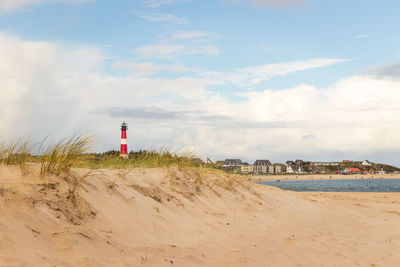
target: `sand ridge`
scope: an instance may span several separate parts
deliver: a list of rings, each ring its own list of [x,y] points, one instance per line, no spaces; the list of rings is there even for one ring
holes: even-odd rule
[[[84,207],[84,216],[66,199],[68,188],[65,182],[55,177],[49,178],[50,187],[45,187],[43,181],[38,176],[38,166],[32,165],[28,174],[24,178],[16,167],[0,167],[0,266],[256,266],[400,266],[400,193],[302,193],[282,191],[276,188],[247,182],[245,177],[235,176],[212,170],[147,169],[119,170],[93,170],[78,191]],[[85,175],[89,170],[74,169],[76,175]]]

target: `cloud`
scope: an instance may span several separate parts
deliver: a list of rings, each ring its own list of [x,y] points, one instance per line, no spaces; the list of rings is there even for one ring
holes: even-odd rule
[[[182,65],[174,64],[160,64],[149,62],[142,62],[138,63],[123,61],[117,61],[112,63],[112,69],[127,70],[132,72],[134,76],[138,77],[151,76],[163,72],[177,73],[194,72],[198,72],[202,70],[194,68],[189,68]]]
[[[363,38],[367,38],[375,35],[366,33],[364,34],[360,34],[354,35],[354,38],[360,39]]]
[[[155,45],[151,45],[139,47],[134,50],[135,54],[142,58],[153,58],[170,59],[174,58],[179,55],[198,55],[203,54],[211,56],[215,56],[219,54],[220,50],[216,46],[210,45],[202,45],[180,44],[159,44]]]
[[[381,78],[396,79],[400,79],[400,63],[397,63],[393,64],[389,64],[375,67],[370,69],[367,73],[367,74]]]
[[[169,42],[172,41],[189,41],[197,43],[208,43],[213,42],[221,38],[223,36],[222,35],[211,32],[199,31],[180,31],[182,32],[177,32],[168,37],[165,41]]]
[[[208,76],[216,79],[237,85],[242,86],[249,86],[257,84],[262,82],[268,80],[273,77],[286,75],[291,73],[324,67],[349,61],[349,59],[341,59],[319,58],[315,58],[317,59],[312,59],[272,64],[258,66],[245,68],[240,68],[232,72],[228,73],[211,72],[207,73]]]
[[[363,38],[367,38],[373,36],[372,34],[357,34],[359,35],[355,35],[354,38],[360,39]]]
[[[181,31],[159,40],[159,43],[151,45],[142,46],[134,49],[134,53],[140,58],[153,59],[173,59],[179,56],[188,55],[202,55],[215,56],[220,54],[220,49],[216,46],[210,43],[218,39],[221,36],[215,33],[200,31]]]
[[[94,1],[95,0],[1,0],[0,3],[0,11],[5,12],[7,12],[25,7],[25,6],[41,4],[48,3],[58,3],[56,2],[71,4],[75,4]]]
[[[190,0],[144,0],[143,2],[149,6],[155,8],[165,5],[175,4],[180,3],[188,2]]]
[[[226,0],[224,1],[229,1],[233,3],[250,3],[256,6],[265,7],[279,7],[292,6],[303,5],[305,2],[305,0]]]
[[[183,32],[179,32],[172,35],[171,35],[169,39],[172,40],[178,40],[193,39],[197,39],[206,37],[212,34],[207,32],[201,31],[185,31]]]
[[[120,118],[124,118],[147,119],[156,119],[154,120],[163,119],[175,119],[181,116],[182,113],[178,112],[174,112],[156,108],[134,108],[118,107],[110,108],[100,109],[99,112],[103,112],[112,117]]]
[[[180,18],[175,16],[175,15],[163,13],[151,12],[132,10],[131,12],[140,18],[153,22],[169,22],[179,24],[189,24],[189,22],[187,18]]]
[[[129,149],[149,148],[165,145],[175,148],[192,147],[201,156],[217,159],[228,157],[237,157],[251,161],[258,158],[268,158],[276,162],[296,158],[315,160],[365,159],[396,164],[395,159],[400,157],[400,110],[398,106],[400,99],[400,80],[366,74],[345,78],[326,88],[319,88],[305,84],[282,90],[267,89],[260,91],[245,91],[238,94],[240,101],[234,101],[212,90],[222,82],[206,77],[193,78],[183,77],[166,79],[104,74],[102,70],[107,61],[103,51],[95,47],[66,46],[49,42],[34,42],[0,34],[0,128],[3,136],[14,136],[30,134],[36,141],[50,134],[55,137],[87,131],[97,136],[97,150],[118,149],[120,121],[127,120],[130,126],[128,137]],[[313,66],[320,66],[325,64],[314,62]],[[290,69],[304,69],[303,66]]]

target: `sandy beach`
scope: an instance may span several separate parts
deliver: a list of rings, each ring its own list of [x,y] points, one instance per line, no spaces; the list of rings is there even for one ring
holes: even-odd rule
[[[285,180],[331,180],[354,179],[400,179],[400,174],[353,174],[349,175],[333,174],[282,174],[278,175],[267,175],[251,176],[247,176],[247,178],[256,181],[264,180],[268,181]]]
[[[232,176],[213,170],[135,169],[128,171],[106,170],[96,170],[90,173],[78,191],[81,198],[81,209],[80,213],[65,197],[68,191],[67,184],[55,177],[48,178],[46,187],[38,175],[38,166],[31,165],[29,173],[23,177],[17,167],[0,167],[0,266],[400,266],[400,193],[304,193],[288,192],[272,187],[249,183],[246,177]],[[75,169],[73,174],[82,176],[88,172],[83,169]]]

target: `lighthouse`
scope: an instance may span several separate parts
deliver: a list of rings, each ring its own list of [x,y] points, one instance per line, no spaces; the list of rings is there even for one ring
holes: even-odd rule
[[[120,156],[124,158],[128,158],[127,138],[127,136],[126,132],[128,128],[127,123],[123,122],[121,126],[121,141]]]

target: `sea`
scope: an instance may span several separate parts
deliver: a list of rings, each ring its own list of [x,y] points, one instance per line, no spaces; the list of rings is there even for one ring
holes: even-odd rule
[[[400,192],[400,179],[353,179],[335,180],[291,180],[269,181],[259,181],[256,183],[267,185],[274,186],[284,190],[305,192],[309,191],[320,192]]]

